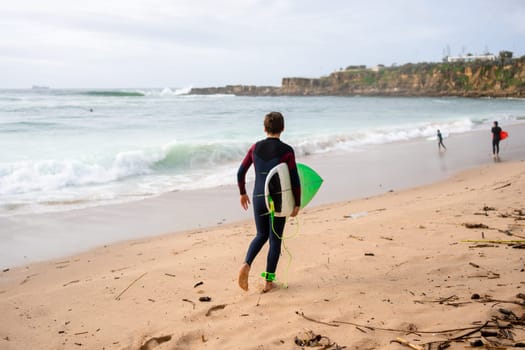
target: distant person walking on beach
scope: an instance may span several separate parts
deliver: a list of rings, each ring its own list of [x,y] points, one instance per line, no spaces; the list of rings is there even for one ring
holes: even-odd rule
[[[240,287],[244,290],[248,290],[248,279],[251,266],[253,261],[265,243],[269,240],[269,249],[267,259],[266,270],[262,275],[266,281],[263,292],[267,292],[274,288],[275,273],[281,251],[281,239],[284,230],[286,217],[274,217],[272,226],[272,221],[265,203],[264,190],[267,174],[272,168],[281,163],[286,163],[289,169],[293,195],[295,200],[295,208],[290,216],[294,217],[298,214],[300,206],[301,190],[294,152],[292,147],[281,141],[280,136],[284,129],[284,118],[280,112],[271,112],[264,117],[264,130],[267,134],[267,138],[259,141],[251,146],[247,153],[238,170],[237,178],[240,195],[240,202],[242,209],[248,210],[250,199],[246,193],[245,182],[245,176],[252,163],[255,170],[255,181],[252,199],[256,229],[256,234],[249,246],[245,260],[239,271],[238,282]]]
[[[499,157],[499,144],[501,140],[501,135],[502,129],[498,126],[498,122],[494,120],[494,125],[491,130],[492,134],[492,141],[493,157],[495,158]]]
[[[438,145],[438,149],[441,150],[441,147],[443,147],[445,151],[446,149],[446,148],[443,142],[443,138],[441,133],[439,129],[437,131]]]

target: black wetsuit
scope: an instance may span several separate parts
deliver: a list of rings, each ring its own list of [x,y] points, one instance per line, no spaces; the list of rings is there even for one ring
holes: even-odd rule
[[[501,133],[502,129],[498,126],[494,126],[491,130],[492,134],[493,134],[492,141],[493,154],[495,155],[499,154],[499,143],[501,139]]]
[[[248,151],[238,170],[237,177],[239,190],[241,195],[246,194],[245,179],[246,173],[253,162],[255,173],[255,181],[252,202],[257,233],[249,246],[245,261],[250,266],[264,244],[269,238],[270,246],[267,259],[266,272],[274,274],[276,269],[280,254],[281,246],[281,240],[286,220],[284,217],[275,217],[272,230],[271,219],[265,202],[264,189],[266,178],[269,171],[274,167],[280,163],[285,163],[289,166],[291,184],[296,206],[300,206],[300,198],[301,192],[294,152],[292,148],[277,138],[267,138],[252,145]]]
[[[438,148],[442,147],[441,146],[446,150],[446,148],[444,144],[443,143],[443,139],[442,135],[438,130],[437,134],[438,140]]]

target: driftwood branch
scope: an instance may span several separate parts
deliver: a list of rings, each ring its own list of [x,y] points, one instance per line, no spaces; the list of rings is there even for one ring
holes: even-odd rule
[[[115,299],[116,300],[120,300],[120,298],[130,287],[147,274],[147,272],[145,272],[129,284]]]
[[[402,338],[398,337],[396,339],[391,341],[392,342],[390,343],[395,342],[408,347],[414,350],[424,350],[424,347],[422,346],[413,344]]]
[[[302,312],[296,311],[295,313],[300,316],[309,321],[321,324],[326,325],[333,327],[339,327],[339,325],[337,324],[325,322],[313,319],[313,318],[307,316]]]
[[[413,333],[415,332],[410,330],[404,329],[398,329],[388,328],[376,327],[368,325],[364,325],[351,322],[343,321],[337,321],[337,320],[333,323],[338,323],[352,325],[358,327],[366,328],[370,330],[375,330],[392,332],[405,333]],[[430,334],[449,333],[468,330],[478,330],[479,326],[471,326],[473,327],[455,328],[456,329],[437,330],[423,331],[417,330],[416,333],[426,334]],[[486,327],[492,327],[491,325]]]

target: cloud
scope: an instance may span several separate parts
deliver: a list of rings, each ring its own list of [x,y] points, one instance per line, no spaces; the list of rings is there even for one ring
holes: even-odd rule
[[[464,49],[477,53],[487,48],[495,52],[507,48],[521,55],[525,53],[522,37],[525,31],[525,4],[517,0],[503,0],[496,3],[486,0],[477,1],[475,7],[467,0],[432,2],[406,0],[393,2],[385,0],[354,1],[284,0],[150,0],[96,0],[80,3],[68,0],[6,2],[0,15],[0,29],[4,36],[0,44],[0,66],[18,70],[18,78],[2,80],[3,86],[26,86],[36,80],[52,78],[48,84],[54,86],[98,86],[100,80],[118,86],[130,84],[134,86],[185,85],[205,85],[235,83],[258,84],[278,84],[283,76],[319,76],[351,64],[384,64],[440,60],[444,48],[448,45],[455,54]]]

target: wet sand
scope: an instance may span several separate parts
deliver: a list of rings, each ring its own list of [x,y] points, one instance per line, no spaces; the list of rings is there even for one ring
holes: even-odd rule
[[[0,217],[0,242],[4,250],[0,257],[0,268],[6,268],[38,261],[66,256],[102,245],[125,240],[157,236],[162,234],[198,228],[206,228],[251,219],[251,213],[240,209],[237,189],[232,178],[232,185],[206,190],[168,193],[158,197],[125,204],[89,208],[56,213],[21,215],[10,217]],[[435,141],[422,140],[369,147],[352,153],[309,156],[297,160],[312,166],[321,174],[325,181],[321,190],[311,203],[310,207],[371,196],[427,184],[446,179],[459,171],[494,162],[491,156],[490,131],[483,130],[457,135],[444,139],[449,151],[439,152]],[[501,163],[523,159],[525,152],[525,124],[503,126],[511,135],[501,146]]]

